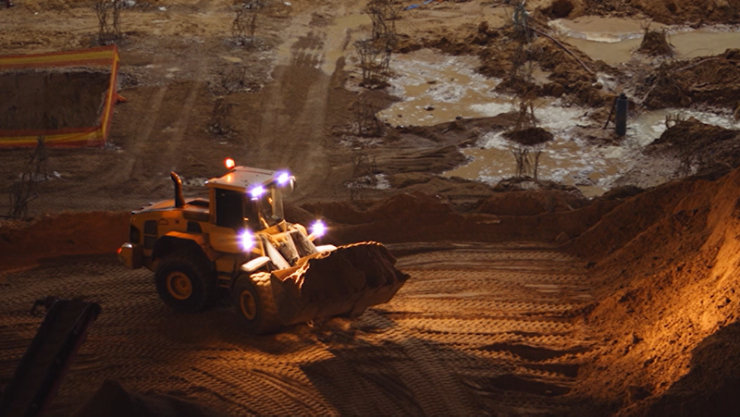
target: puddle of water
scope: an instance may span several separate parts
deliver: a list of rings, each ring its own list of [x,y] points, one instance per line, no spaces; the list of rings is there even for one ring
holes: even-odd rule
[[[534,110],[539,120],[539,125],[554,133],[554,140],[542,145],[537,177],[577,187],[587,197],[598,196],[609,190],[623,174],[633,169],[641,160],[641,150],[660,136],[666,129],[666,115],[678,115],[682,118],[693,117],[705,123],[732,129],[740,129],[740,122],[736,122],[729,113],[725,114],[688,110],[664,109],[647,112],[628,122],[627,133],[619,144],[607,146],[595,146],[576,136],[573,131],[575,125],[588,126],[584,110],[575,108],[560,108],[555,104]],[[466,148],[461,151],[471,159],[469,163],[449,171],[444,175],[476,180],[494,185],[502,179],[516,176],[516,163],[512,153],[516,145],[504,137],[502,132],[489,132],[479,140],[476,147]]]
[[[468,118],[483,117],[490,113],[492,107],[498,110],[496,114],[511,110],[511,99],[497,94],[492,90],[501,80],[488,78],[474,71],[479,64],[478,58],[470,56],[448,56],[425,49],[408,54],[394,56],[391,62],[391,69],[394,75],[390,80],[391,94],[404,99],[378,113],[379,119],[394,126],[427,126],[453,120],[458,116]]]
[[[540,126],[554,133],[554,140],[535,148],[541,152],[538,167],[538,178],[576,186],[587,196],[600,195],[606,190],[606,186],[616,180],[620,173],[629,168],[627,155],[632,144],[624,143],[619,146],[608,146],[596,147],[573,134],[574,122],[585,117],[585,112],[577,109],[559,109],[553,105],[541,111],[535,110],[535,115],[540,121]],[[504,137],[502,131],[486,133],[478,142],[476,147],[462,149],[463,153],[471,159],[469,163],[447,172],[443,175],[476,180],[494,185],[502,179],[516,176],[516,165],[513,152],[518,146]],[[541,116],[547,114],[558,121],[554,123]]]
[[[667,109],[646,112],[628,122],[627,135],[617,144],[609,146],[597,146],[579,137],[578,128],[599,129],[602,125],[589,119],[587,109],[567,106],[558,100],[542,98],[535,103],[534,113],[539,126],[553,133],[555,139],[541,146],[538,174],[540,178],[578,187],[587,196],[598,196],[609,190],[623,174],[633,169],[640,161],[641,149],[660,136],[666,128],[666,115],[678,113],[683,118],[694,117],[703,122],[728,128],[740,129],[740,122],[735,122],[730,113]],[[513,97],[492,92],[499,80],[489,79],[475,72],[478,62],[476,57],[443,56],[429,50],[421,50],[411,54],[393,57],[391,66],[395,75],[390,81],[393,94],[403,99],[377,114],[380,119],[392,125],[433,125],[453,120],[457,116],[468,118],[493,116],[514,110]],[[514,143],[506,139],[500,131],[492,131],[482,135],[475,146],[461,150],[471,161],[444,174],[493,184],[516,174],[516,164],[512,151],[515,147]]]
[[[633,52],[637,50],[641,42],[645,27],[649,25],[652,30],[667,30],[669,44],[673,44],[677,59],[689,59],[697,57],[721,54],[728,48],[740,48],[740,32],[732,28],[721,26],[709,27],[698,29],[688,29],[684,27],[670,27],[645,20],[612,17],[584,16],[573,20],[561,19],[551,21],[550,26],[566,38],[567,42],[573,45],[595,60],[601,60],[613,66],[627,62],[631,59]]]

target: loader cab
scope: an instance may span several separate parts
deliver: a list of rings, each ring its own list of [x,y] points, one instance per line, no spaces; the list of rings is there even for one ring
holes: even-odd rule
[[[287,190],[291,190],[294,181],[292,177],[286,178],[283,173],[273,171],[241,167],[235,167],[228,173],[221,177],[209,180],[212,205],[211,216],[211,222],[217,226],[237,230],[248,228],[253,231],[257,231],[277,225],[284,220],[283,201],[283,193]]]
[[[274,187],[268,187],[260,196],[252,197],[243,192],[226,189],[214,188],[215,212],[215,224],[222,227],[226,227],[238,230],[245,228],[255,231],[271,227],[281,222],[284,218],[282,189]]]
[[[254,204],[250,204],[247,200],[243,192],[225,189],[215,188],[215,210],[216,208],[215,224],[219,226],[239,230],[245,227],[253,228],[259,225],[257,215]]]

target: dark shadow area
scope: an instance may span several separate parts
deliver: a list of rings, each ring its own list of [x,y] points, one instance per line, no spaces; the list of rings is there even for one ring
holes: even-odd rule
[[[110,72],[78,71],[69,72],[51,71],[40,72],[32,71],[0,73],[0,91],[3,91],[3,99],[0,103],[0,125],[2,129],[15,130],[40,130],[89,127],[97,125],[103,107],[110,78]]]
[[[717,416],[736,416],[740,415],[740,329],[740,320],[721,329],[701,342],[694,351],[690,372],[674,384],[663,396],[650,406],[645,415],[658,417],[667,416]]]
[[[537,363],[538,359],[491,358],[484,354],[480,356],[414,337],[386,341],[380,345],[364,345],[356,338],[349,337],[344,346],[330,349],[334,357],[323,361],[310,363],[301,367],[317,390],[343,415],[490,415],[494,409],[496,415],[518,415],[526,408],[525,415],[598,415],[598,411],[584,402],[566,395],[570,390],[569,384],[577,374],[578,364],[572,363],[553,364]],[[543,376],[542,371],[548,372],[549,376]],[[333,339],[338,336],[332,331]]]

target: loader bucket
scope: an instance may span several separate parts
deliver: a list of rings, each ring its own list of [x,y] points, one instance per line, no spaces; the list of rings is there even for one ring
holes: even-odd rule
[[[271,284],[280,322],[284,325],[288,325],[329,318],[335,316],[356,316],[362,313],[367,307],[387,302],[393,297],[409,276],[394,267],[396,260],[382,244],[375,242],[364,242],[338,247],[335,251],[323,253],[309,260],[300,267],[285,271],[274,271],[271,276]]]

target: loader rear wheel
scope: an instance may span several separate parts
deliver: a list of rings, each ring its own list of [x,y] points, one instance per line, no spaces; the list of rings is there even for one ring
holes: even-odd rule
[[[238,277],[236,282],[232,291],[232,298],[237,313],[242,319],[247,330],[251,333],[260,334],[274,332],[280,330],[280,325],[276,306],[270,285],[270,275],[265,273],[260,273],[250,276],[245,274]]]
[[[177,311],[190,312],[202,311],[213,298],[216,290],[215,281],[212,277],[207,266],[196,259],[181,257],[168,257],[160,261],[155,273],[155,283],[160,298],[168,305]]]

